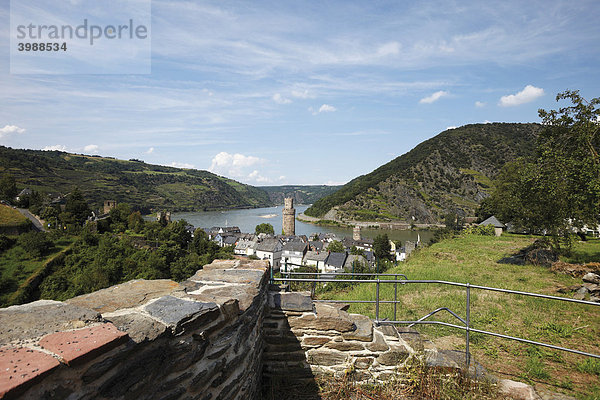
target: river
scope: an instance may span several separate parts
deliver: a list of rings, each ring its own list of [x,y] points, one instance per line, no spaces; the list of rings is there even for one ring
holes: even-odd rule
[[[275,233],[282,233],[282,205],[273,207],[250,209],[242,209],[222,211],[192,212],[186,212],[172,213],[172,220],[178,220],[183,219],[196,227],[209,228],[215,226],[238,226],[242,232],[251,233],[255,231],[256,224],[269,223],[274,227]],[[403,241],[410,240],[416,241],[419,234],[421,242],[428,243],[434,232],[427,230],[420,230],[416,231],[406,230],[368,229],[364,227],[361,231],[362,237],[373,238],[379,234],[386,233],[390,239]],[[340,237],[352,237],[352,228],[320,226],[296,220],[296,235],[305,235],[309,237],[314,233],[333,233]],[[296,205],[296,215],[305,211],[310,205]]]

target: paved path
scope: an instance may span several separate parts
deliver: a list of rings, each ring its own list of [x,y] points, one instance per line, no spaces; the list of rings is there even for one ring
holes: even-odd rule
[[[30,219],[33,224],[35,229],[38,231],[47,232],[47,230],[39,219],[26,209],[17,208],[18,211],[23,215],[29,219]]]

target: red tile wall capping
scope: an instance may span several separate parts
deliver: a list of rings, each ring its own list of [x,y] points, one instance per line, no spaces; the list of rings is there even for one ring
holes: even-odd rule
[[[69,365],[73,365],[73,363],[84,362],[112,349],[121,344],[127,342],[128,338],[127,333],[119,331],[112,323],[106,323],[101,325],[70,331],[53,333],[43,337],[40,342],[41,347],[54,353],[60,357],[65,364]]]
[[[59,361],[50,355],[37,350],[27,349],[28,348],[2,347],[0,350],[0,398],[4,398],[5,395],[16,395],[21,391],[31,386],[45,375],[56,368],[60,365]]]

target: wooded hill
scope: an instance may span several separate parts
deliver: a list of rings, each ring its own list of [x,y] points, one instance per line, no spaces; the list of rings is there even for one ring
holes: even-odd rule
[[[294,204],[311,204],[324,197],[340,189],[342,186],[310,185],[285,185],[283,186],[261,186],[260,188],[268,193],[271,202],[276,205],[284,204],[284,197],[290,197],[294,198]]]
[[[112,158],[74,154],[56,151],[22,150],[0,146],[0,174],[8,173],[16,179],[19,189],[26,188],[47,193],[67,194],[78,187],[90,205],[100,207],[104,200],[111,199],[129,203],[146,212],[152,209],[167,209],[171,211],[193,211],[213,209],[259,207],[271,205],[268,194],[259,188],[244,184],[201,170],[185,169],[149,164],[136,160],[123,161]]]
[[[317,201],[304,214],[316,217],[322,217],[336,206],[335,219],[347,219],[369,221],[385,221],[400,220],[412,223],[436,223],[442,221],[445,214],[452,212],[465,216],[474,215],[480,201],[488,195],[492,184],[491,180],[503,165],[507,162],[533,153],[537,135],[541,128],[540,124],[492,123],[488,124],[473,124],[447,130],[420,144],[406,154],[400,156],[370,173],[355,178],[336,192]],[[334,219],[331,212],[326,218]]]

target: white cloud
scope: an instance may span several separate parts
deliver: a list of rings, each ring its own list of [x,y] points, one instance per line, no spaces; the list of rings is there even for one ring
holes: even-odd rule
[[[193,164],[177,162],[172,162],[170,165],[170,166],[178,168],[189,169],[193,169],[195,168]]]
[[[5,135],[15,133],[21,134],[25,132],[25,129],[19,127],[15,125],[6,125],[2,128],[0,128],[0,138],[4,136]]]
[[[44,151],[61,151],[66,152],[67,150],[66,146],[56,144],[58,145],[56,145],[47,146],[41,149]]]
[[[292,103],[292,100],[285,98],[279,93],[275,93],[272,98],[276,103],[281,104],[287,104]]]
[[[500,98],[499,105],[504,107],[515,106],[527,103],[532,101],[544,95],[544,91],[542,88],[538,88],[531,85],[527,85],[523,90],[515,94],[503,96]]]
[[[92,153],[96,153],[98,151],[99,147],[100,146],[93,144],[89,144],[91,145],[86,145],[84,148],[84,152]]]
[[[486,103],[485,102],[477,101],[476,100],[475,105],[476,107],[480,108],[485,107]]]
[[[269,181],[268,179],[260,175],[260,172],[256,168],[257,165],[265,164],[266,160],[258,157],[245,155],[237,153],[236,154],[232,154],[225,152],[219,152],[212,160],[209,171],[235,179],[248,180],[260,183]]]
[[[306,89],[302,91],[297,90],[293,90],[291,93],[292,96],[296,98],[307,99],[317,97],[307,91]]]
[[[325,104],[324,104],[319,108],[318,113],[329,112],[333,112],[337,111],[337,108],[331,105]]]
[[[419,102],[419,103],[424,104],[430,104],[440,99],[441,98],[449,95],[449,91],[437,91],[429,96],[422,98]]]
[[[148,154],[152,154],[154,151],[154,147],[151,147],[144,153]]]
[[[377,53],[380,56],[398,55],[400,52],[400,47],[401,47],[400,43],[396,42],[390,42],[383,45],[378,48]]]

